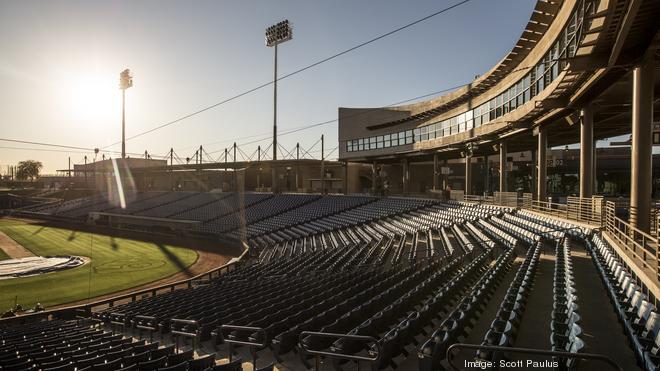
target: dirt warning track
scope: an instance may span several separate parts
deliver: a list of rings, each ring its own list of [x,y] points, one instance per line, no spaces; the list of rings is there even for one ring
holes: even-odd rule
[[[4,232],[0,231],[0,249],[4,251],[10,258],[15,259],[35,256],[31,251],[27,249],[5,234]]]

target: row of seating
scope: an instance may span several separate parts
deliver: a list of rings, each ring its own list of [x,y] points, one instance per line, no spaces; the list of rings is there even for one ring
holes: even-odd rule
[[[506,347],[514,346],[520,324],[525,311],[528,298],[531,292],[538,264],[539,257],[542,245],[539,241],[537,243],[528,248],[525,260],[521,264],[505,295],[493,320],[482,341],[481,345],[492,345]],[[504,359],[508,359],[510,357],[502,352],[482,351],[477,351],[476,358],[481,360],[499,362]]]
[[[209,231],[213,233],[223,233],[239,229],[241,233],[248,227],[262,220],[285,213],[291,210],[299,210],[309,204],[313,204],[326,198],[318,195],[298,194],[292,194],[288,195],[277,195],[265,201],[246,208],[240,212],[236,213],[232,213],[218,219],[208,222],[201,226],[202,230]],[[236,232],[235,237],[241,237]]]
[[[554,230],[558,230],[564,232],[569,235],[583,240],[589,236],[591,232],[588,228],[576,226],[575,224],[540,215],[526,210],[518,210],[515,215],[526,220],[534,222],[550,228]]]
[[[584,343],[579,336],[582,332],[579,322],[580,320],[577,291],[575,286],[571,256],[570,242],[570,238],[562,238],[557,241],[555,248],[555,268],[553,282],[553,305],[551,325],[551,334],[550,341],[552,350],[557,351],[577,353],[581,351],[584,347]],[[576,359],[561,359],[562,366],[568,368],[572,368],[576,366]]]
[[[471,288],[467,295],[463,296],[453,310],[442,317],[443,319],[438,329],[433,332],[428,340],[423,343],[418,351],[419,371],[442,370],[446,369],[445,359],[447,350],[451,345],[459,341],[461,337],[465,336],[473,324],[473,319],[479,316],[492,296],[495,289],[500,283],[503,276],[509,268],[515,255],[513,249],[507,249],[498,256],[496,264],[487,269],[483,265],[477,272],[477,282]],[[433,299],[441,304],[436,313],[440,314],[443,310],[449,304],[452,296],[451,291],[456,283],[449,281],[439,293],[440,297],[444,297],[445,301],[439,301],[438,295]],[[459,275],[456,280],[463,279]],[[491,250],[483,254],[490,254]]]
[[[637,358],[642,367],[649,371],[660,369],[660,315],[655,307],[622,262],[616,253],[600,235],[595,234],[587,244],[588,249],[599,272],[601,278],[607,289],[608,294],[635,352]]]
[[[226,192],[222,193],[218,192],[209,193],[205,192],[190,192],[191,196],[179,199],[173,202],[159,205],[153,208],[137,212],[136,215],[152,217],[167,218],[171,217],[177,214],[187,212],[226,198],[235,195],[232,193]]]
[[[215,355],[213,354],[194,359],[192,350],[176,353],[173,345],[160,347],[158,342],[148,344],[145,340],[138,341],[103,331],[87,322],[69,321],[47,321],[25,326],[3,329],[0,333],[0,371],[27,371],[31,370],[54,371],[120,371],[134,370],[143,371],[166,370],[200,371],[215,367]]]

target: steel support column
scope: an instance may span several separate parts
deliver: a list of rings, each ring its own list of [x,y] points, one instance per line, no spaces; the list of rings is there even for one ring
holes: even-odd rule
[[[438,157],[437,153],[433,155],[433,189],[435,192],[438,188],[438,162]]]
[[[372,184],[371,190],[373,195],[377,194],[376,193],[376,175],[377,163],[374,161],[372,164],[371,178]]]
[[[349,168],[348,161],[345,161],[344,164],[344,193],[345,195],[348,194],[348,182],[349,178],[348,176],[349,172]]]
[[[634,68],[633,75],[632,131],[631,166],[631,192],[630,203],[631,209],[630,222],[632,226],[646,233],[650,233],[650,216],[652,173],[652,153],[653,91],[653,56],[648,52],[639,65]]]
[[[593,159],[594,151],[593,128],[593,110],[591,104],[588,104],[582,108],[580,131],[580,163],[579,186],[579,195],[583,198],[590,198],[593,193]]]
[[[537,163],[537,199],[541,201],[547,201],[546,188],[547,190],[547,128],[539,127],[538,134]]]
[[[470,195],[471,193],[472,188],[471,173],[471,155],[466,154],[465,159],[465,195]]]
[[[507,151],[507,147],[506,142],[502,141],[499,146],[499,166],[500,170],[499,183],[499,192],[507,192],[507,176],[506,171]]]
[[[403,189],[403,193],[406,194],[408,193],[409,183],[409,167],[408,160],[404,158],[402,161],[402,175]]]

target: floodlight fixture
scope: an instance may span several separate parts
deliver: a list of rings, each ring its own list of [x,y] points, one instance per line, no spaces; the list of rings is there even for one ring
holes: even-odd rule
[[[265,37],[266,45],[270,47],[274,46],[292,39],[292,25],[287,19],[278,23],[267,28],[265,33]]]

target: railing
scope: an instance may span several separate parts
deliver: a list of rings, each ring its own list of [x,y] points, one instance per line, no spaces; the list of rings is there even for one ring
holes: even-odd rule
[[[603,199],[599,197],[591,198],[567,197],[567,204],[555,203],[546,201],[534,200],[531,201],[531,210],[557,217],[564,219],[595,225],[599,227],[603,225],[604,213],[605,209]]]
[[[159,327],[157,318],[153,316],[139,315],[132,318],[136,328],[140,330],[139,334],[139,338],[142,339],[142,330],[147,330],[150,335],[150,342],[153,342],[153,336],[154,332],[158,331]]]
[[[360,370],[360,362],[365,361],[373,365],[377,364],[380,359],[381,353],[380,343],[373,337],[369,336],[342,334],[304,331],[299,335],[299,343],[302,361],[306,364],[306,361],[303,356],[307,354],[314,356],[315,360],[315,366],[314,370],[320,370],[320,357],[325,357],[346,360],[356,361],[358,371]],[[308,348],[303,341],[304,337],[317,337],[337,339],[346,339],[361,342],[374,344],[376,348],[376,354],[372,357],[341,353],[329,351],[316,350]]]
[[[16,324],[22,324],[47,318],[49,319],[54,317],[66,319],[72,319],[82,312],[92,315],[93,309],[103,306],[113,307],[118,302],[129,300],[133,302],[143,298],[155,296],[163,292],[169,292],[181,288],[192,288],[194,283],[206,279],[210,280],[214,278],[218,278],[225,274],[234,270],[241,264],[243,264],[242,260],[249,250],[247,247],[238,259],[222,266],[200,274],[190,278],[146,289],[88,303],[61,308],[0,319],[0,326]]]
[[[223,341],[229,344],[229,362],[233,361],[234,345],[245,345],[250,347],[250,352],[252,356],[252,362],[253,370],[257,369],[256,365],[258,357],[256,352],[259,350],[267,347],[268,343],[267,335],[264,328],[259,327],[255,327],[231,325],[222,325],[220,329],[220,333],[223,339]],[[228,330],[232,330],[238,332],[248,332],[251,334],[256,333],[261,336],[262,342],[234,339],[224,334]]]
[[[608,234],[622,247],[633,256],[638,263],[643,267],[652,270],[656,272],[658,280],[660,280],[660,268],[658,261],[660,258],[658,247],[658,237],[654,237],[634,227],[627,222],[616,216],[616,204],[611,201],[606,201],[606,219],[605,228]]]
[[[601,354],[587,353],[579,353],[555,351],[515,347],[508,347],[484,345],[457,343],[450,346],[447,350],[446,356],[450,369],[454,371],[460,371],[464,369],[457,367],[453,364],[454,350],[466,349],[477,350],[486,350],[507,353],[518,353],[532,355],[538,355],[549,356],[555,358],[593,360],[608,364],[613,369],[619,371],[623,371],[622,367],[609,357]]]
[[[175,339],[175,348],[178,353],[179,349],[179,341],[180,337],[188,338],[192,338],[192,346],[193,352],[195,349],[196,339],[198,338],[200,327],[198,321],[194,320],[180,319],[176,319],[174,318],[170,320],[172,337],[176,338]]]
[[[489,204],[508,207],[529,208],[531,207],[532,195],[531,193],[522,193],[522,196],[517,192],[494,192],[493,196],[465,195],[463,195],[463,201],[484,204]]]
[[[503,206],[514,207],[519,207],[519,198],[517,192],[495,192],[493,198],[495,204]]]

